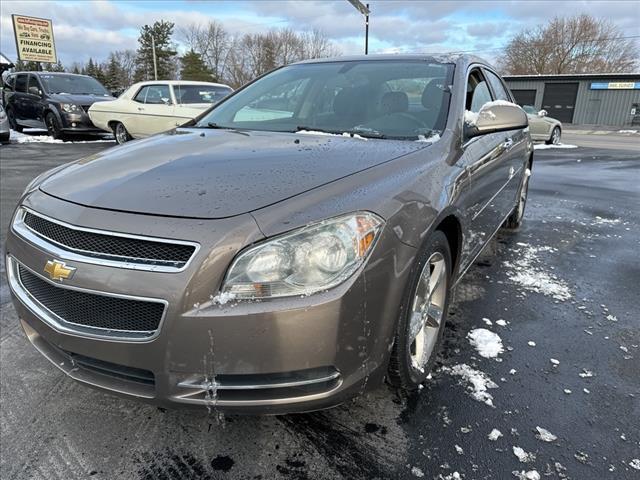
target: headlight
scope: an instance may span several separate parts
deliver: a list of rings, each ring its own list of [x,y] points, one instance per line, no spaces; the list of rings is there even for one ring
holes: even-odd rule
[[[290,233],[266,241],[240,254],[232,264],[227,274],[221,290],[224,298],[249,299],[271,298],[298,295],[307,295],[336,286],[352,275],[365,261],[372,249],[382,228],[383,222],[378,216],[368,212],[360,212],[334,218],[298,229]]]
[[[80,111],[80,107],[78,105],[74,104],[64,103],[59,104],[61,105],[62,110],[68,113],[76,113]]]

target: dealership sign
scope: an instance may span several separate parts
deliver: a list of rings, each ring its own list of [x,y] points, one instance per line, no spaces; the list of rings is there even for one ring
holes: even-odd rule
[[[591,90],[609,90],[632,89],[640,89],[640,82],[593,82],[589,85]]]
[[[21,61],[30,61],[48,63],[56,63],[57,61],[53,32],[52,21],[48,19],[44,19],[13,14],[12,17],[18,57]]]

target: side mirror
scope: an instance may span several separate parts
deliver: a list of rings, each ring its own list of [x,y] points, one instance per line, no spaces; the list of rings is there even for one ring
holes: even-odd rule
[[[548,114],[549,113],[545,110],[543,109],[539,111],[538,114],[539,117],[546,117]]]
[[[528,127],[528,119],[526,114],[523,109],[514,104],[497,104],[493,102],[489,102],[483,106],[478,114],[470,113],[472,112],[465,113],[465,120],[464,124],[465,132],[465,136],[469,139],[480,135],[524,128]]]
[[[41,96],[42,94],[42,93],[39,88],[35,86],[32,86],[28,88],[28,93],[33,94],[31,95]]]

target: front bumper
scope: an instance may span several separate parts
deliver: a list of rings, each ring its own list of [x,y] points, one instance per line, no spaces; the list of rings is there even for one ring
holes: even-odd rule
[[[106,133],[94,125],[86,112],[84,112],[74,113],[61,112],[61,130],[66,133],[90,134],[99,133]]]
[[[176,232],[184,232],[187,240],[200,242],[200,248],[185,269],[173,273],[137,270],[86,262],[40,243],[34,245],[11,229],[7,242],[7,268],[15,305],[27,336],[36,348],[66,374],[89,385],[163,406],[189,406],[212,407],[232,413],[283,413],[316,410],[337,405],[368,388],[378,385],[385,374],[405,272],[413,250],[383,234],[367,266],[347,282],[329,291],[302,298],[297,297],[264,301],[215,304],[209,300],[218,290],[230,261],[241,248],[260,239],[261,235],[252,217],[247,215],[228,219],[196,222],[185,219],[164,219],[90,209],[59,200],[37,191],[24,202],[32,210],[74,225],[119,232],[133,232],[161,238],[176,238]],[[76,268],[75,275],[56,286],[163,300],[167,305],[164,317],[156,334],[146,339],[122,339],[91,336],[53,323],[22,287],[16,269],[18,264],[48,280],[41,269],[51,259],[61,260]]]

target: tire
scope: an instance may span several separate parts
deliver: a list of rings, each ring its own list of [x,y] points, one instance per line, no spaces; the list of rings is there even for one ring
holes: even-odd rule
[[[123,123],[119,122],[115,122],[112,127],[113,132],[116,142],[121,145],[132,139],[126,128]]]
[[[15,131],[19,133],[23,131],[23,127],[20,126],[17,122],[14,115],[13,110],[12,108],[7,108],[6,111],[7,116],[10,124],[10,128]]]
[[[556,126],[557,127],[554,127],[550,136],[548,140],[544,142],[548,145],[556,145],[560,143],[561,141],[561,131],[560,127]]]
[[[10,141],[10,132],[8,132],[0,134],[0,143],[3,144],[8,144]]]
[[[518,200],[514,209],[504,224],[504,228],[512,230],[518,229],[522,225],[523,221],[526,204],[528,196],[528,189],[530,176],[531,174],[530,165],[528,165],[521,183],[518,195]]]
[[[64,139],[64,135],[61,130],[61,125],[57,118],[53,112],[48,112],[45,116],[45,124],[47,128],[49,135],[56,139]]]
[[[400,316],[397,324],[394,345],[389,362],[388,381],[391,385],[407,391],[416,390],[425,379],[433,366],[441,345],[450,296],[452,265],[451,253],[446,236],[441,231],[435,231],[428,239],[412,269],[400,309]],[[437,277],[430,295],[428,285],[432,283],[424,280],[432,277]]]

